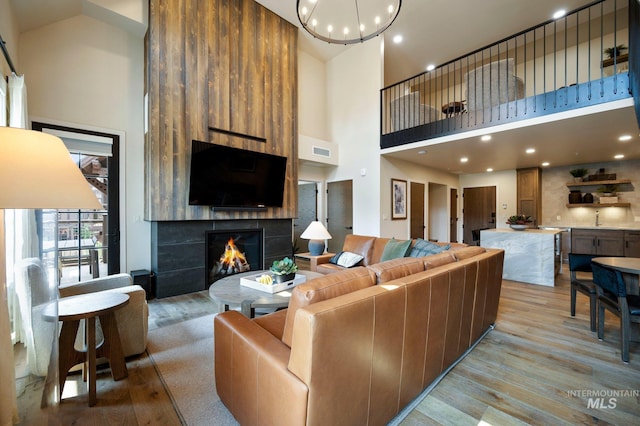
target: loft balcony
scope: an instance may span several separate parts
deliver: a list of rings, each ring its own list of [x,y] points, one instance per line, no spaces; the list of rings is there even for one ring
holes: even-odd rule
[[[422,73],[381,90],[381,148],[389,148],[463,132],[489,127],[619,100],[632,97],[632,87],[637,83],[633,76],[640,56],[631,34],[637,34],[640,23],[638,3],[625,0],[604,0],[592,3],[574,11],[559,19],[548,21],[446,63],[431,71]]]

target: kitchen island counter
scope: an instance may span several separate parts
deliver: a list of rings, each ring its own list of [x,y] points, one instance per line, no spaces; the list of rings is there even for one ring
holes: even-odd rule
[[[503,279],[548,286],[554,286],[555,278],[561,267],[561,239],[562,229],[538,229],[532,228],[521,231],[517,231],[507,228],[481,230],[481,246],[487,248],[497,248],[506,250],[503,271]]]

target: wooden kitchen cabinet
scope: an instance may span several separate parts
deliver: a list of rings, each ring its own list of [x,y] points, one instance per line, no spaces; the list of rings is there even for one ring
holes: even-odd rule
[[[571,249],[572,253],[597,255],[608,256],[625,256],[625,231],[620,230],[576,229],[572,229],[571,234],[572,242]]]
[[[629,257],[640,257],[640,231],[624,231],[624,256]]]
[[[534,167],[535,168],[517,169],[517,214],[521,215],[532,216],[535,226],[541,223],[542,214],[541,191],[542,186],[541,179],[541,172],[540,168]]]

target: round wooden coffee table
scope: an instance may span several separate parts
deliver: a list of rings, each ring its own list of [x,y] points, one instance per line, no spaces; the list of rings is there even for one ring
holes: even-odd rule
[[[242,314],[250,318],[255,317],[255,308],[274,308],[272,309],[287,308],[291,294],[291,289],[272,294],[246,287],[240,285],[240,278],[260,274],[260,271],[252,271],[244,273],[236,274],[218,280],[211,285],[209,289],[209,296],[219,304],[218,312],[228,311],[230,307],[238,306]],[[323,276],[321,273],[300,270],[296,273],[306,276],[307,280]]]

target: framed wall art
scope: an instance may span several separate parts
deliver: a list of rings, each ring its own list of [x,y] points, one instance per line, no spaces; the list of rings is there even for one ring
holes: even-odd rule
[[[405,180],[395,179],[391,178],[392,192],[392,220],[399,220],[407,218],[407,181]]]

